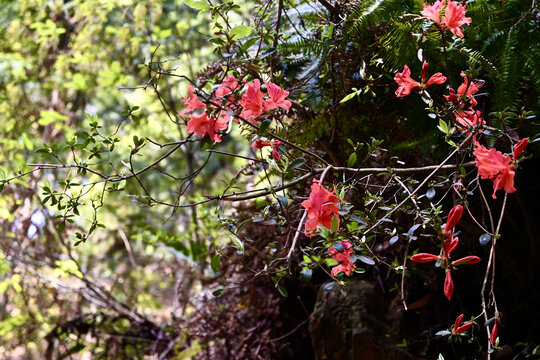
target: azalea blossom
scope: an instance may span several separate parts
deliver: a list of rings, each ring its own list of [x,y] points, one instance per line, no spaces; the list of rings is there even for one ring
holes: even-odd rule
[[[469,128],[476,127],[480,125],[485,125],[485,120],[483,119],[480,111],[470,110],[462,110],[464,111],[459,111],[455,113],[456,122],[460,124],[464,128]]]
[[[270,142],[265,141],[258,139],[259,140],[255,140],[252,144],[252,148],[253,147],[257,149],[261,149],[265,147],[270,146],[272,147],[272,155],[275,161],[279,161],[281,157],[277,149],[281,144],[281,141],[277,140]]]
[[[455,321],[452,331],[452,334],[455,335],[462,333],[468,330],[473,324],[473,322],[464,322],[463,324],[463,320],[464,314],[461,314]]]
[[[280,107],[284,109],[288,112],[291,106],[291,101],[285,99],[289,94],[289,92],[283,89],[277,85],[271,82],[267,82],[266,84],[269,97],[270,98],[266,99],[264,105],[266,110],[276,109]]]
[[[443,27],[449,29],[453,34],[461,38],[465,37],[461,28],[462,25],[468,25],[472,21],[470,17],[465,17],[465,6],[452,1],[449,1],[447,6],[443,17],[441,23]]]
[[[247,83],[247,91],[239,102],[243,109],[240,116],[249,121],[253,120],[263,114],[265,110],[265,103],[263,99],[263,94],[260,88],[260,81],[256,78],[253,83]]]
[[[422,82],[421,84],[414,80],[410,77],[411,71],[407,65],[404,66],[404,71],[395,75],[394,79],[399,86],[395,93],[396,97],[403,97],[410,94],[413,88],[417,87],[426,88],[431,85],[437,84],[441,84],[445,82],[447,78],[440,73],[436,73],[430,77],[426,83],[425,81],[427,73],[429,70],[429,65],[427,61],[424,61],[422,68]]]
[[[178,115],[182,116],[186,116],[187,112],[192,112],[197,109],[202,109],[206,108],[206,105],[199,100],[197,96],[197,95],[194,94],[193,86],[192,85],[188,85],[189,98],[184,98],[184,106],[187,108]]]
[[[528,137],[521,140],[514,146],[513,155],[513,159],[515,162],[518,158],[521,152],[524,150],[528,143],[529,138]]]
[[[451,298],[453,294],[454,288],[453,280],[452,279],[451,275],[451,271],[450,269],[446,269],[446,275],[444,285],[444,293],[448,300],[449,301],[451,301]]]
[[[496,200],[496,190],[503,189],[508,193],[512,193],[516,191],[514,187],[514,167],[512,164],[512,159],[508,156],[503,155],[502,153],[494,148],[488,150],[487,148],[477,142],[474,143],[476,147],[473,153],[476,159],[476,165],[478,169],[478,173],[482,179],[491,179],[493,182],[493,192],[492,197]]]
[[[353,251],[352,245],[349,241],[345,240],[340,242],[343,248],[342,252],[338,251],[334,246],[329,247],[328,251],[330,256],[336,261],[340,263],[339,265],[332,268],[331,273],[332,276],[336,276],[338,273],[343,272],[348,276],[350,276],[355,267],[354,263],[350,262],[350,257]]]
[[[450,302],[454,290],[454,286],[451,274],[451,271],[460,265],[473,264],[482,260],[479,257],[472,255],[464,257],[454,261],[450,261],[450,255],[456,248],[459,242],[458,237],[452,237],[452,229],[461,219],[463,211],[463,207],[460,205],[455,205],[449,213],[446,225],[442,231],[443,239],[444,237],[443,244],[440,254],[438,255],[426,253],[419,253],[412,256],[411,260],[415,262],[422,263],[433,261],[439,262],[441,268],[446,270],[445,271],[444,293]]]
[[[221,142],[221,135],[216,131],[227,129],[228,125],[228,120],[224,117],[212,118],[207,116],[206,112],[199,115],[189,115],[190,119],[187,124],[187,128],[186,128],[189,133],[194,133],[198,135],[205,136],[209,136],[212,141],[216,142]]]
[[[497,319],[495,319],[494,324],[492,330],[490,334],[490,343],[493,344],[494,344],[497,338],[498,332],[498,323]]]
[[[421,85],[410,77],[411,72],[408,66],[406,64],[402,73],[397,73],[394,78],[394,79],[399,86],[395,93],[396,97],[403,97],[410,94],[411,90],[416,87],[420,87]]]
[[[334,193],[327,190],[322,186],[318,180],[314,179],[311,188],[311,193],[309,199],[304,201],[301,205],[306,209],[308,218],[305,224],[305,236],[312,236],[316,235],[317,229],[318,226],[322,226],[330,230],[332,229],[332,221],[335,216],[337,218],[338,228],[339,228],[339,209],[335,204],[339,203],[339,199]]]
[[[464,78],[463,83],[458,87],[457,94],[454,89],[450,88],[449,91],[449,95],[445,96],[446,100],[454,104],[459,104],[458,96],[462,96],[467,98],[470,100],[471,108],[476,106],[477,102],[473,95],[477,93],[482,86],[484,85],[484,81],[471,81],[470,83],[465,73],[462,71],[460,75]]]
[[[463,206],[461,205],[456,205],[450,210],[444,230],[445,232],[449,232],[460,220],[462,216],[463,212]]]
[[[230,94],[237,89],[240,85],[234,76],[228,74],[218,86],[215,92],[215,98],[220,104],[223,99],[227,98],[227,101],[225,105],[226,109],[231,109],[235,103]]]
[[[441,25],[441,20],[440,13],[443,8],[445,4],[445,0],[441,1],[437,0],[433,5],[430,5],[426,3],[424,3],[424,7],[422,11],[420,12],[423,16],[425,18],[429,19],[433,21],[439,25]]]
[[[442,73],[438,72],[434,74],[429,78],[427,82],[425,82],[426,77],[429,70],[429,66],[428,62],[424,60],[422,68],[422,83],[424,88],[434,84],[439,85],[445,82],[447,79]]]
[[[220,98],[224,98],[226,95],[230,94],[239,87],[239,83],[233,75],[227,75],[220,85],[218,87],[215,92],[216,97]],[[232,102],[231,98],[228,102]]]
[[[465,16],[465,6],[457,3],[453,1],[449,1],[444,11],[444,15],[441,20],[441,12],[445,5],[445,0],[441,1],[437,0],[432,6],[424,2],[424,7],[421,13],[423,18],[429,19],[435,22],[441,30],[448,29],[455,35],[463,38],[464,34],[461,28],[462,25],[467,25],[471,23],[471,18]]]

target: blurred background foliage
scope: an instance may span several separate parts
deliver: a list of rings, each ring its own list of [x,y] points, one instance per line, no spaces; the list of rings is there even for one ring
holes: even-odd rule
[[[534,2],[478,0],[467,4],[467,15],[473,17],[464,39],[445,39],[428,23],[415,20],[423,6],[421,1],[405,0],[324,1],[78,0],[2,1],[0,12],[0,179],[13,179],[1,183],[0,208],[0,352],[7,358],[189,358],[312,358],[305,319],[313,308],[317,290],[326,279],[309,258],[297,259],[292,266],[276,261],[286,249],[283,227],[288,225],[274,200],[230,206],[211,202],[198,207],[174,207],[226,191],[258,185],[262,169],[237,158],[211,155],[209,141],[187,141],[139,179],[120,180],[131,168],[142,169],[171,150],[173,142],[186,138],[185,122],[177,116],[190,81],[207,93],[226,73],[272,80],[288,91],[294,101],[292,114],[271,124],[271,130],[298,145],[312,149],[332,165],[394,166],[393,154],[412,167],[436,163],[448,152],[444,136],[426,110],[431,101],[442,102],[443,86],[429,92],[434,99],[412,96],[396,100],[393,75],[408,64],[418,80],[421,74],[420,49],[433,72],[442,71],[453,89],[461,85],[461,70],[486,82],[478,101],[489,125],[524,136],[535,137],[540,81],[537,9]],[[219,151],[255,157],[247,140],[236,129],[219,144]],[[68,167],[73,164],[116,177],[118,181],[101,182],[97,174]],[[306,195],[305,184],[286,193],[291,201]],[[290,181],[299,173],[274,169],[269,173]],[[516,336],[526,343],[538,330]],[[311,283],[303,278],[308,267],[315,274]],[[394,329],[400,339],[417,334]],[[55,163],[63,169],[35,166],[41,163]],[[387,286],[397,285],[397,279],[389,276]],[[351,163],[351,153],[358,150],[358,160]],[[345,103],[340,101],[354,91],[355,96]],[[302,156],[291,149],[290,160]],[[290,212],[296,216],[297,201]],[[505,141],[493,136],[492,143]]]

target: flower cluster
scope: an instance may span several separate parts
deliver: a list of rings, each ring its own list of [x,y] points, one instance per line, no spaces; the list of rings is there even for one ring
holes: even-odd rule
[[[473,153],[476,159],[476,165],[478,169],[478,173],[482,179],[491,179],[493,182],[493,192],[492,197],[496,200],[496,190],[503,189],[508,193],[512,193],[516,191],[514,187],[514,165],[520,154],[525,148],[528,142],[528,138],[526,138],[521,140],[515,145],[512,157],[503,155],[502,153],[494,148],[488,150],[487,148],[475,141],[475,149]]]
[[[353,251],[352,245],[349,241],[345,240],[340,242],[342,248],[342,251],[337,250],[334,246],[329,247],[328,251],[330,256],[337,262],[341,264],[332,268],[331,273],[332,276],[336,276],[338,273],[343,272],[349,277],[355,268],[355,264],[350,261],[350,257]]]
[[[311,191],[309,199],[302,202],[302,206],[306,209],[308,218],[305,224],[305,236],[312,236],[316,235],[318,226],[324,227],[330,230],[332,229],[332,221],[337,218],[337,226],[339,230],[339,209],[335,204],[340,202],[338,197],[334,193],[329,191],[322,186],[318,180],[314,179],[311,187]]]
[[[403,97],[410,94],[411,90],[416,87],[420,87],[424,89],[431,85],[435,84],[439,85],[445,82],[447,78],[443,74],[439,72],[431,76],[427,82],[425,81],[427,73],[429,70],[429,65],[427,61],[424,61],[422,68],[422,83],[419,83],[411,78],[410,74],[411,74],[409,67],[405,64],[403,72],[399,73],[395,75],[394,79],[399,86],[395,93],[396,97]]]
[[[478,262],[482,259],[476,256],[467,256],[454,261],[450,261],[450,255],[456,248],[459,242],[458,237],[453,237],[452,228],[458,223],[462,216],[463,208],[460,204],[452,208],[448,216],[447,222],[442,232],[443,244],[440,255],[436,255],[427,253],[419,253],[412,256],[411,260],[415,262],[422,263],[432,261],[437,261],[444,270],[446,274],[444,286],[444,293],[450,302],[453,293],[454,287],[453,281],[451,275],[451,271],[457,266],[467,264],[473,264]]]
[[[268,97],[264,98],[264,94],[261,90],[261,85],[259,80],[255,79],[253,83],[248,83],[246,92],[242,99],[239,102],[243,109],[240,116],[249,121],[257,121],[259,117],[267,111],[275,109],[282,108],[288,112],[291,106],[291,101],[284,99],[288,96],[289,92],[284,90],[280,87],[270,82],[265,83],[268,91]]]
[[[271,110],[282,108],[288,112],[291,106],[291,102],[285,98],[290,94],[277,85],[267,81],[266,86],[268,94],[266,98],[261,90],[261,85],[259,80],[255,79],[253,83],[247,83],[247,89],[242,98],[237,103],[234,99],[234,93],[242,87],[235,77],[231,75],[227,75],[221,83],[217,85],[215,92],[210,102],[222,106],[208,106],[197,97],[191,85],[188,86],[189,97],[183,99],[186,109],[179,113],[180,116],[189,118],[187,125],[187,131],[201,136],[208,136],[213,142],[221,142],[221,136],[220,132],[228,128],[231,118],[231,114],[235,113],[239,105],[242,109],[239,116],[249,121],[258,121],[262,115]]]
[[[433,5],[424,4],[424,9],[420,12],[423,16],[423,18],[429,19],[435,22],[441,30],[448,29],[455,35],[463,39],[464,35],[461,26],[471,24],[471,17],[465,17],[465,6],[457,3],[453,1],[449,1],[445,9],[444,14],[441,19],[441,12],[445,5],[445,0],[441,1],[437,0]]]
[[[270,146],[272,147],[272,155],[275,161],[279,161],[281,158],[281,156],[277,150],[277,148],[281,145],[281,141],[277,140],[270,142],[257,139],[252,143],[252,147],[256,148],[257,149],[261,149],[265,147]]]

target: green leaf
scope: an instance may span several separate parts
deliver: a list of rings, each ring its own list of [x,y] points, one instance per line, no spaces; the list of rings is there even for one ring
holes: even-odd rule
[[[219,273],[220,267],[220,256],[221,255],[217,254],[216,255],[212,257],[211,262],[211,266],[212,270],[216,273]]]
[[[238,39],[249,36],[253,31],[254,30],[252,27],[245,25],[239,25],[235,27],[230,31],[232,39]]]
[[[278,291],[280,294],[282,296],[286,298],[288,297],[288,293],[287,291],[284,287],[280,286],[278,286]]]
[[[355,97],[357,93],[356,91],[354,92],[349,94],[344,97],[340,102],[341,103],[342,103],[346,102],[350,100]]]
[[[336,215],[334,215],[332,219],[332,223],[331,224],[332,228],[332,232],[337,232],[339,229],[339,217]]]
[[[213,297],[214,296],[217,297],[221,295],[224,291],[224,289],[218,289],[212,292]]]
[[[42,110],[40,113],[40,117],[38,121],[38,125],[45,126],[57,121],[64,121],[68,119],[68,117],[59,113],[55,111],[47,110]]]
[[[349,167],[353,167],[356,163],[357,159],[357,155],[356,152],[354,152],[349,156],[348,161],[348,165]]]
[[[266,120],[262,121],[259,128],[262,133],[266,132],[270,125],[272,121],[270,120],[272,119],[264,119]]]
[[[209,5],[207,1],[205,0],[184,0],[184,3],[188,6],[194,9],[201,10],[205,10],[209,8]]]
[[[358,258],[361,261],[369,265],[375,265],[375,261],[371,258],[367,256],[363,255],[358,255],[357,259]]]
[[[289,169],[293,169],[298,167],[306,163],[306,159],[305,159],[301,157],[299,158],[297,158],[290,163],[289,168]]]

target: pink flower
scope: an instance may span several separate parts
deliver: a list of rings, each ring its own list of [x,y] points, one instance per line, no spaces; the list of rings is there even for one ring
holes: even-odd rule
[[[465,17],[465,6],[452,1],[449,1],[447,6],[445,10],[445,14],[443,17],[441,22],[444,27],[450,30],[453,34],[461,38],[465,37],[460,26],[471,23],[471,17]]]
[[[429,66],[428,62],[424,60],[422,68],[422,84],[426,84],[423,86],[424,88],[434,84],[439,85],[445,82],[447,79],[443,74],[439,72],[432,75],[426,83],[425,82],[425,79],[429,70]]]
[[[305,224],[305,236],[312,236],[316,235],[317,228],[319,225],[331,230],[332,228],[332,219],[337,216],[338,226],[339,229],[339,208],[334,204],[339,203],[339,198],[332,192],[330,192],[323,187],[318,180],[314,179],[311,188],[311,193],[309,199],[302,202],[302,206],[307,210],[308,219]]]
[[[437,73],[431,76],[425,84],[426,75],[429,70],[429,65],[427,61],[424,61],[422,68],[422,85],[410,77],[411,71],[406,64],[402,73],[397,73],[394,79],[399,86],[395,93],[397,97],[401,97],[405,96],[409,94],[413,88],[418,87],[426,88],[431,85],[436,84],[441,84],[445,82],[447,78],[440,73]]]
[[[426,3],[424,3],[424,7],[422,11],[420,12],[423,16],[425,18],[429,19],[433,21],[439,25],[441,25],[440,13],[443,8],[445,4],[445,0],[441,1],[437,0],[433,5],[429,5]]]
[[[215,92],[214,98],[217,103],[222,104],[223,99],[227,99],[226,103],[225,103],[224,107],[231,110],[233,109],[235,104],[234,100],[231,95],[233,91],[237,90],[239,88],[239,84],[235,77],[231,75],[227,75],[220,85],[219,84]],[[222,116],[231,116],[224,110],[222,110]],[[237,118],[235,121],[239,121]]]
[[[467,97],[470,97],[477,93],[482,86],[484,85],[484,81],[472,81],[469,85],[469,83],[468,79],[466,75],[463,71],[459,74],[464,78],[463,82],[458,88],[457,92],[459,95],[463,95]]]
[[[197,109],[206,108],[206,105],[200,101],[196,95],[194,93],[193,87],[192,85],[188,85],[189,98],[183,98],[186,109],[182,111],[179,115],[182,116],[186,116],[187,112],[192,112]]]
[[[189,133],[194,133],[198,135],[204,136],[208,135],[212,141],[216,142],[221,142],[221,138],[219,133],[216,131],[227,129],[228,125],[227,119],[223,117],[219,117],[218,119],[210,118],[207,116],[206,111],[200,115],[187,115],[190,119],[187,124],[187,128],[186,128]]]
[[[485,122],[481,115],[481,111],[469,110],[464,110],[455,113],[456,122],[463,126],[463,128],[470,128],[475,127],[481,125],[485,125]]]
[[[276,85],[271,82],[266,83],[268,93],[270,98],[266,99],[264,105],[266,110],[276,109],[280,107],[284,109],[288,112],[291,106],[291,101],[285,99],[289,94],[289,92]]]
[[[515,162],[518,158],[520,153],[524,150],[528,143],[529,138],[528,137],[521,140],[514,146],[513,155],[513,159]]]
[[[272,155],[275,161],[279,161],[281,157],[277,149],[281,144],[281,141],[277,140],[272,141],[272,143],[266,141],[258,140],[260,139],[256,140],[252,143],[252,147],[256,148],[257,149],[261,149],[265,147],[270,146],[272,147]]]
[[[420,87],[421,85],[410,77],[411,71],[406,64],[402,73],[397,73],[394,78],[394,79],[399,86],[395,93],[396,97],[403,97],[410,94],[411,90],[415,87]]]
[[[452,334],[455,335],[462,333],[468,330],[473,324],[472,322],[468,322],[462,323],[464,315],[465,314],[461,314],[455,321],[455,323],[452,330]]]
[[[463,32],[460,26],[471,23],[471,18],[465,17],[465,6],[452,1],[449,1],[444,13],[444,15],[441,20],[440,14],[445,4],[444,0],[442,2],[438,0],[432,5],[424,4],[424,9],[420,12],[423,16],[423,17],[431,20],[438,24],[441,29],[449,29],[453,34],[463,38]]]
[[[353,251],[352,245],[349,241],[345,240],[340,242],[343,247],[343,252],[338,251],[333,245],[328,250],[330,256],[336,261],[341,263],[339,265],[332,268],[331,273],[332,276],[336,276],[338,273],[343,272],[348,276],[350,276],[355,267],[354,263],[350,262],[350,257]]]
[[[215,92],[215,94],[218,98],[222,98],[229,94],[230,94],[239,87],[239,83],[233,75],[227,75],[226,77],[218,87]]]
[[[493,193],[492,197],[496,200],[496,191],[503,188],[508,193],[512,193],[516,191],[514,187],[514,168],[512,164],[512,160],[509,156],[505,156],[499,151],[493,148],[489,150],[477,142],[474,143],[476,147],[473,153],[476,159],[476,165],[478,169],[478,173],[482,179],[491,179],[493,182]]]
[[[248,88],[242,99],[239,102],[243,109],[240,116],[249,121],[256,119],[259,116],[264,113],[265,110],[263,98],[263,94],[260,89],[260,81],[256,78],[253,83],[247,83]]]

